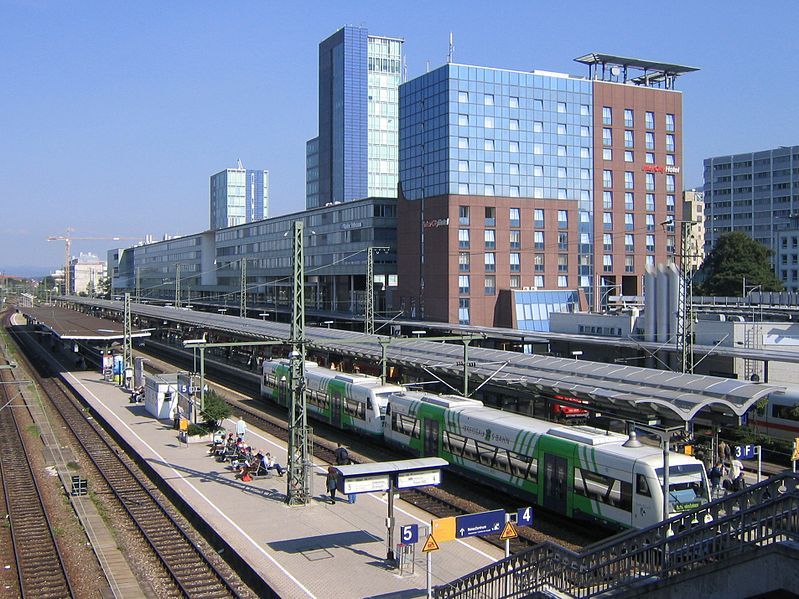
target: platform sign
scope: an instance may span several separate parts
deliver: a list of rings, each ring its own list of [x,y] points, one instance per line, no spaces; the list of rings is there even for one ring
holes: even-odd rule
[[[516,524],[520,526],[532,526],[533,522],[533,511],[531,507],[524,508],[519,508],[517,511],[517,515]]]
[[[438,550],[439,546],[432,534],[430,534],[427,539],[422,549],[422,553],[427,553],[433,551]]]
[[[424,470],[398,473],[397,478],[397,488],[412,488],[416,487],[441,484],[441,469],[435,469],[433,470]]]
[[[736,446],[735,449],[735,454],[737,459],[745,460],[754,459],[756,454],[755,445],[747,444],[748,445]]]
[[[432,520],[432,525],[431,536],[435,536],[439,542],[451,541],[456,539],[456,517],[446,517]]]
[[[389,490],[389,474],[384,475],[352,477],[345,478],[343,481],[343,489],[339,489],[345,494],[356,493],[380,492]]]
[[[419,538],[419,528],[418,524],[410,524],[408,525],[404,525],[400,527],[400,540],[402,544],[407,545],[414,544],[418,542]]]
[[[464,515],[456,517],[456,538],[462,538],[476,536],[495,534],[499,534],[502,530],[505,523],[505,511],[501,509],[490,511]]]

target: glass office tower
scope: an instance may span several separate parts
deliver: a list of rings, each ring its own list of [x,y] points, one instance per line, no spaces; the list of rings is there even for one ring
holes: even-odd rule
[[[269,196],[269,173],[265,170],[251,170],[240,167],[226,169],[210,177],[210,229],[214,230],[261,220],[268,218]]]
[[[345,26],[319,45],[319,135],[306,145],[308,171],[306,185],[306,208],[368,197],[396,197],[398,148],[398,89],[401,79],[403,43],[401,39],[368,35],[365,27]]]

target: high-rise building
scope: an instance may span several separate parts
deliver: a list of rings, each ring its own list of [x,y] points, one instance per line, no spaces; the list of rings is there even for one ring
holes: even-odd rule
[[[789,238],[778,234],[782,229],[795,228],[790,218],[799,213],[799,145],[762,151],[715,157],[704,159],[704,188],[706,219],[705,249],[707,253],[711,251],[720,235],[733,231],[741,232],[773,250],[774,271],[790,289],[797,288],[796,274],[798,265],[782,264],[778,244],[778,237]]]
[[[523,72],[449,63],[400,86],[400,195],[398,205],[399,303],[406,314],[424,319],[478,325],[524,326],[535,319],[532,307],[519,299],[524,288],[579,291],[593,307],[604,307],[610,294],[641,295],[646,266],[673,260],[678,233],[672,225],[660,225],[675,215],[676,197],[682,190],[682,95],[673,88],[676,76],[696,69],[689,67],[593,53],[576,60],[589,66],[589,78],[544,71]]]
[[[269,200],[269,173],[265,170],[256,170],[244,169],[240,160],[237,168],[228,168],[210,177],[210,228],[214,230],[248,223],[268,218]]]
[[[368,197],[396,197],[398,170],[398,88],[401,81],[403,39],[369,35],[365,27],[346,26],[322,42],[319,47],[319,100],[318,105],[319,135],[307,143],[306,207],[311,208]]]
[[[77,294],[84,294],[89,296],[93,296],[101,291],[101,287],[107,273],[106,268],[106,263],[93,254],[89,253],[80,253],[77,258],[73,258],[70,262],[70,279],[72,288],[70,293]]]

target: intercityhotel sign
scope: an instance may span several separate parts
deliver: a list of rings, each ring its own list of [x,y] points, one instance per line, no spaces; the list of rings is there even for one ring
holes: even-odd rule
[[[680,173],[680,167],[676,166],[645,165],[642,167],[642,171],[647,172],[655,173],[678,174]]]
[[[442,219],[427,220],[423,222],[423,228],[427,229],[428,228],[435,228],[448,226],[449,222],[449,218],[440,218]]]

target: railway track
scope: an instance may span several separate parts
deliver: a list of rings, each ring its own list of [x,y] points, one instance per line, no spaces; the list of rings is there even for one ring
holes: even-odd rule
[[[194,598],[207,598],[248,596],[249,592],[241,585],[230,582],[208,558],[183,527],[143,481],[147,480],[143,474],[135,471],[122,457],[119,450],[112,446],[97,422],[88,420],[79,403],[58,379],[44,377],[50,365],[42,361],[37,361],[37,369],[30,368],[44,394],[59,413],[78,443],[92,462],[113,496],[146,541],[171,581],[177,595]]]
[[[0,410],[0,466],[16,567],[20,596],[25,597],[48,598],[62,598],[74,596],[67,572],[54,535],[54,529],[49,519],[28,455],[19,426],[14,416],[14,404],[13,395],[17,391],[1,384],[4,409]]]

